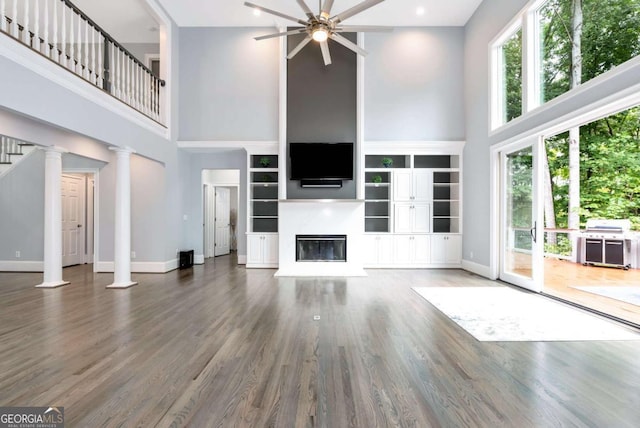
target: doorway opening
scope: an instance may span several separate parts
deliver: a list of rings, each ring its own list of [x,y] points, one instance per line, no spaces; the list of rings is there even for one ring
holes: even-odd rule
[[[208,169],[202,171],[203,213],[203,251],[205,259],[226,255],[237,251],[237,228],[239,212],[240,169]]]

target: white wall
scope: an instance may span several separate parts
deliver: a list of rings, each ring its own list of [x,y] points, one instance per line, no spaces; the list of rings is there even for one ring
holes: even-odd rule
[[[180,123],[179,140],[220,140],[224,141],[253,140],[278,140],[278,73],[279,43],[274,39],[256,42],[253,37],[278,30],[272,28],[180,28],[180,35]]]
[[[365,60],[364,89],[364,140],[463,140],[465,135],[463,86],[464,44],[464,28],[442,27],[426,28],[396,28],[392,33],[368,33],[365,37],[365,47],[370,53]]]

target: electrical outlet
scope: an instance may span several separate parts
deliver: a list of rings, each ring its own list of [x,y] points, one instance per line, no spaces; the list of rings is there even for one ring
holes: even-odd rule
[[[22,257],[21,256],[21,253],[18,249],[15,253],[15,257],[18,258]]]
[[[314,321],[316,321],[320,320],[320,315],[314,315],[313,318]]]
[[[131,253],[131,258],[134,259],[136,258],[136,253],[137,252],[133,251]]]
[[[473,251],[470,251],[470,259],[473,259],[474,258],[474,254]]]

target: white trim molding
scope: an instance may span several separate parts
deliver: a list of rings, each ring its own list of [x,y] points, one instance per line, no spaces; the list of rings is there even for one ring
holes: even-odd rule
[[[247,256],[248,255],[244,254],[243,255],[239,254],[238,253],[237,258],[238,265],[246,265],[247,263]]]
[[[249,154],[256,153],[266,154],[269,153],[278,154],[279,145],[278,141],[269,140],[259,141],[234,141],[212,140],[203,140],[195,141],[181,140],[176,142],[179,149],[194,149],[201,152],[207,149],[245,149]]]
[[[433,141],[425,140],[423,141],[364,141],[362,150],[364,154],[405,154],[410,153],[419,155],[428,154],[440,154],[444,153],[451,154],[462,154],[464,149],[465,141]]]
[[[165,273],[178,268],[178,259],[173,259],[162,262],[131,262],[131,272],[136,273]],[[114,261],[103,261],[101,262],[96,262],[95,265],[94,271],[100,273],[114,273]]]
[[[0,271],[13,272],[44,272],[44,261],[28,261],[6,260],[0,260]]]
[[[197,265],[203,264],[205,263],[205,259],[204,254],[196,254],[194,257],[194,264],[199,264]]]
[[[492,273],[490,267],[466,260],[462,260],[462,269],[464,270],[492,280],[498,279]]]

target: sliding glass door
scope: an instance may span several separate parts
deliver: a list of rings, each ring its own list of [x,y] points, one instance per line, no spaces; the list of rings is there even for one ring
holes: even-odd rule
[[[542,141],[536,138],[508,148],[501,153],[501,226],[501,250],[500,278],[505,281],[538,292],[542,291],[543,275],[543,212],[541,208],[540,188],[539,183],[540,167],[539,154],[542,149]]]

